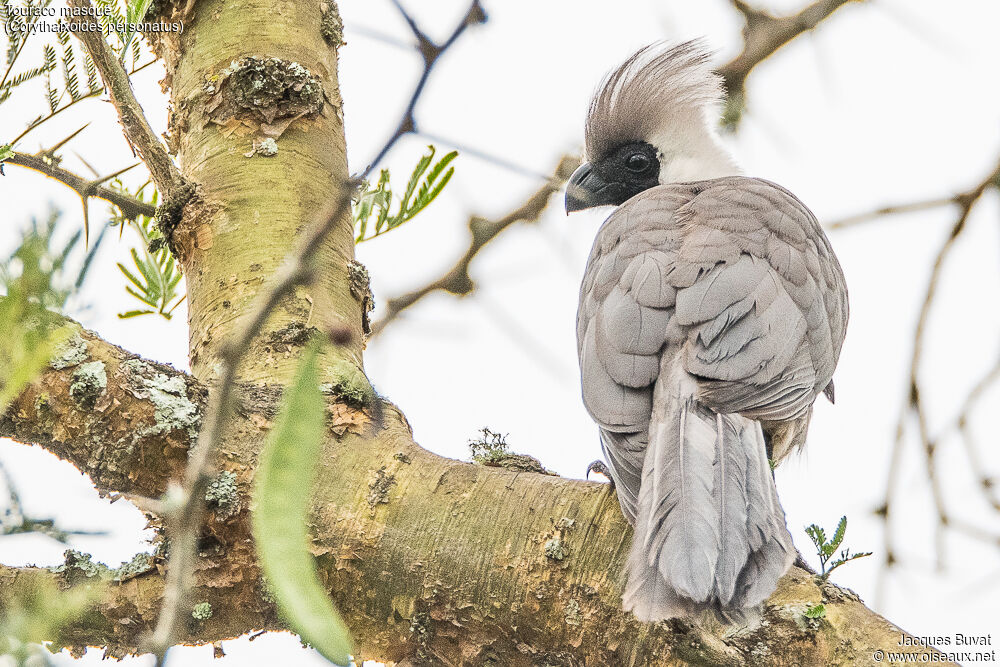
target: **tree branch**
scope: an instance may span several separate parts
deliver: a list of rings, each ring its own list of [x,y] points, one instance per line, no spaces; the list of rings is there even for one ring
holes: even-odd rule
[[[128,141],[148,168],[155,184],[165,200],[171,197],[183,184],[183,178],[164,146],[154,133],[147,120],[138,101],[133,93],[128,75],[105,39],[101,24],[94,15],[91,0],[69,0],[69,5],[74,8],[86,10],[76,19],[89,28],[74,33],[83,43],[98,69],[111,97],[112,102],[118,113]]]
[[[956,196],[935,198],[913,202],[885,206],[869,211],[845,217],[823,225],[827,230],[838,230],[874,221],[882,217],[929,210],[946,206],[956,203]]]
[[[733,0],[734,7],[744,16],[745,26],[743,31],[744,47],[741,53],[728,63],[718,69],[718,73],[723,77],[728,96],[727,107],[733,110],[741,110],[744,104],[746,80],[754,68],[796,37],[815,28],[836,11],[853,0],[817,0],[794,14],[783,16],[775,16],[742,0]],[[731,112],[727,115],[738,120],[739,115]]]
[[[477,656],[515,667],[565,660],[609,664],[667,664],[757,665],[762,656],[772,655],[806,664],[827,664],[834,659],[860,661],[877,648],[896,649],[902,632],[865,608],[852,592],[819,583],[798,568],[782,579],[765,612],[766,626],[734,634],[681,622],[647,625],[621,610],[620,595],[631,534],[607,485],[474,465],[438,457],[415,444],[405,418],[388,402],[364,412],[328,397],[329,427],[313,509],[313,548],[323,577],[366,657],[421,663],[435,659],[447,664],[463,664]],[[139,359],[83,330],[56,353],[51,367],[19,397],[0,420],[0,435],[42,445],[89,474],[102,493],[158,497],[183,464],[205,393],[197,381],[169,367]],[[200,524],[190,600],[212,604],[213,617],[197,624],[190,618],[190,604],[181,608],[173,641],[208,642],[259,630],[283,628],[262,586],[252,541],[248,507],[256,455],[280,403],[280,387],[242,387],[225,441],[219,443],[219,466],[235,474],[236,492],[210,505],[207,522]],[[155,557],[146,567],[109,587],[100,603],[54,640],[78,653],[87,645],[105,645],[109,657],[141,652],[166,598],[161,562]],[[38,568],[0,568],[0,607],[5,607],[26,578],[56,578],[61,587],[94,583],[68,565],[61,574]],[[828,609],[823,619],[809,620],[803,614],[820,603]],[[163,507],[139,501],[145,511],[160,512]]]
[[[188,448],[199,421],[206,391],[193,378],[166,365],[144,360],[65,320],[79,330],[57,352],[50,367],[17,398],[0,418],[0,436],[41,446],[88,474],[102,495],[116,493],[156,497],[164,492],[170,479],[177,479],[185,464]]]
[[[34,170],[59,181],[76,192],[84,202],[91,197],[102,199],[118,207],[125,218],[134,219],[140,215],[153,217],[156,208],[123,192],[116,191],[100,184],[107,179],[86,179],[59,166],[59,159],[54,156],[52,151],[42,151],[32,155],[17,152],[4,163],[20,166]]]
[[[661,665],[700,664],[724,665],[868,663],[874,649],[930,652],[921,646],[898,648],[904,632],[866,608],[852,592],[817,580],[797,567],[784,577],[764,610],[765,625],[736,632],[709,624],[696,625],[683,621],[645,625],[621,609],[621,594],[631,533],[607,485],[481,466],[442,458],[416,446],[403,416],[387,402],[381,424],[338,403],[330,403],[330,428],[324,448],[313,513],[313,549],[322,578],[351,629],[358,648],[357,660],[374,659],[410,664],[500,664],[511,667],[533,667],[540,664]],[[258,630],[282,628],[262,587],[250,537],[249,503],[252,469],[237,471],[236,513],[224,518],[217,508],[200,539],[192,601],[211,603],[213,617],[195,625],[187,605],[174,640],[207,643]],[[79,652],[85,645],[104,644],[112,657],[140,651],[164,598],[164,583],[158,566],[107,589],[105,599],[59,640]],[[278,391],[257,395],[232,431],[243,434],[225,443],[226,466],[250,460],[278,403]],[[34,568],[0,568],[0,606],[7,603],[16,577],[63,577],[61,585],[92,583]],[[804,613],[822,603],[826,615],[810,621]]]
[[[900,411],[892,450],[884,500],[876,513],[883,521],[884,547],[885,558],[882,565],[887,569],[896,564],[895,541],[890,528],[891,513],[901,468],[900,463],[905,440],[907,422],[911,417],[916,420],[917,432],[925,460],[925,467],[937,516],[935,527],[938,562],[943,561],[943,534],[948,527],[972,537],[993,544],[1000,544],[1000,535],[980,528],[952,515],[946,505],[936,463],[936,450],[940,440],[930,435],[925,404],[922,397],[920,378],[927,326],[945,263],[966,225],[973,209],[987,190],[1000,188],[1000,162],[992,172],[969,190],[957,194],[949,201],[959,207],[958,215],[935,257],[916,324],[908,377],[906,398]],[[859,220],[865,216],[854,216]]]
[[[971,188],[949,196],[933,198],[912,202],[885,206],[839,219],[824,225],[829,230],[838,230],[877,220],[881,217],[921,211],[952,205],[958,206],[960,217],[989,187],[1000,188],[1000,162],[994,170],[981,181],[977,183]]]
[[[519,222],[536,222],[547,206],[552,196],[560,191],[572,173],[580,163],[580,158],[573,156],[562,156],[553,174],[546,183],[512,211],[498,220],[490,221],[477,216],[470,217],[468,224],[471,235],[469,246],[455,265],[440,277],[419,288],[388,301],[385,314],[372,325],[372,336],[377,335],[406,309],[413,305],[429,294],[441,290],[460,296],[468,295],[476,288],[469,274],[469,268],[473,260],[482,249],[509,227]]]

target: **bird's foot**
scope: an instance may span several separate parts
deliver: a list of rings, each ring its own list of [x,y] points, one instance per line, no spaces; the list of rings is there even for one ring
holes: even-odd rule
[[[608,467],[602,460],[595,460],[589,464],[586,470],[586,478],[589,479],[590,472],[595,472],[607,477],[612,488],[615,488],[615,483]]]

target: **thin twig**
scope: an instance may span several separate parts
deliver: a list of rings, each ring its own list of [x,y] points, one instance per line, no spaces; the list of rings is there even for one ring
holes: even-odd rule
[[[956,196],[929,199],[915,202],[880,207],[874,210],[845,217],[824,225],[827,230],[838,230],[873,221],[885,216],[923,211],[956,204]]]
[[[55,520],[50,518],[44,519],[31,518],[25,515],[18,493],[11,477],[4,465],[0,461],[0,477],[3,481],[9,497],[10,506],[0,514],[0,536],[29,533],[39,533],[66,545],[71,536],[107,536],[107,531],[97,531],[62,529],[57,526]],[[5,515],[10,519],[5,521]]]
[[[440,57],[470,25],[483,23],[487,19],[478,0],[473,0],[466,14],[445,42],[438,46],[426,39],[420,45],[424,68],[397,127],[362,174],[341,184],[333,203],[299,238],[293,251],[287,255],[266,288],[258,294],[248,314],[237,328],[235,335],[220,349],[219,380],[210,393],[202,428],[189,455],[182,487],[173,487],[167,494],[165,502],[171,539],[171,553],[160,615],[149,645],[157,657],[157,665],[162,665],[166,650],[174,644],[177,628],[184,611],[197,554],[196,546],[204,511],[203,499],[210,479],[211,463],[217,445],[223,438],[231,416],[233,395],[239,363],[266,319],[282,299],[310,276],[308,266],[327,235],[340,221],[349,208],[357,182],[367,177],[401,137],[413,129],[413,112],[430,74]],[[424,35],[401,6],[400,11],[417,35]]]
[[[469,273],[469,266],[480,251],[506,229],[518,222],[533,222],[539,218],[547,206],[553,194],[558,193],[580,162],[578,157],[564,156],[547,182],[510,213],[494,222],[475,216],[470,217],[468,225],[471,233],[470,244],[455,265],[440,277],[414,290],[388,301],[385,314],[372,325],[372,336],[377,335],[405,310],[429,294],[439,290],[462,296],[471,293],[475,287]]]
[[[969,424],[972,413],[977,403],[987,390],[1000,381],[1000,356],[991,369],[977,382],[969,392],[958,411],[957,415],[949,425],[942,429],[935,441],[941,442],[957,431],[966,451],[970,467],[978,479],[985,500],[995,511],[1000,511],[1000,497],[997,493],[997,487],[994,475],[989,473],[981,457]]]
[[[103,81],[110,94],[111,100],[118,113],[128,141],[148,168],[162,199],[166,199],[183,184],[182,176],[162,143],[152,130],[132,90],[128,74],[105,39],[101,24],[95,16],[90,0],[69,0],[70,7],[82,10],[82,15],[77,19],[87,27],[75,34],[83,43],[100,73]]]
[[[458,151],[461,155],[473,157],[516,174],[544,181],[550,180],[551,176],[515,163],[481,149],[458,142],[443,136],[427,132],[421,129],[415,133],[435,145],[447,146]]]
[[[896,564],[895,545],[890,524],[893,503],[901,469],[900,463],[906,432],[906,424],[911,417],[916,420],[918,437],[924,454],[926,470],[938,519],[935,525],[935,537],[939,565],[943,558],[943,535],[946,528],[954,528],[966,534],[995,544],[999,536],[978,529],[972,530],[970,524],[952,516],[946,506],[936,463],[936,450],[940,439],[932,437],[929,431],[925,404],[922,397],[920,380],[921,364],[925,347],[925,337],[930,315],[940,281],[944,265],[957,240],[965,229],[972,211],[987,189],[1000,187],[1000,163],[993,172],[971,189],[953,196],[950,201],[959,206],[959,213],[948,235],[937,252],[921,305],[914,333],[914,340],[907,382],[907,395],[900,412],[893,444],[884,500],[876,514],[883,520],[884,554],[883,567],[887,569]],[[885,588],[880,584],[878,598]]]

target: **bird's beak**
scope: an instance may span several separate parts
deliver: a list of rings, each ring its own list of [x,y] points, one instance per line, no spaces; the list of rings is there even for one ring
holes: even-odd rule
[[[567,213],[581,210],[596,206],[614,204],[616,203],[608,183],[604,181],[594,169],[591,163],[584,163],[573,173],[568,182],[565,199],[565,209]]]

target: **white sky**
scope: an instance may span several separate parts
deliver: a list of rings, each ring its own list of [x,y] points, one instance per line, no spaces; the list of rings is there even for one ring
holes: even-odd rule
[[[750,110],[737,137],[726,139],[748,174],[772,179],[794,191],[825,221],[884,205],[952,194],[981,180],[1000,156],[1000,89],[994,84],[1000,48],[995,36],[1000,5],[990,0],[964,1],[886,0],[845,8],[812,34],[794,42],[755,71],[749,82]],[[894,218],[831,236],[851,288],[851,322],[837,375],[837,406],[818,401],[806,455],[781,467],[776,478],[791,532],[803,553],[813,553],[802,528],[813,521],[831,529],[842,514],[850,517],[846,545],[877,554],[837,570],[834,580],[853,589],[888,618],[916,635],[998,634],[994,598],[1000,590],[998,550],[949,533],[943,570],[936,567],[932,508],[920,452],[911,438],[904,454],[894,528],[903,564],[882,581],[885,594],[876,601],[883,545],[880,523],[872,515],[884,492],[889,450],[904,393],[913,329],[933,256],[951,225],[955,212],[944,209]],[[565,476],[578,477],[600,453],[596,432],[579,399],[574,327],[578,285],[601,214],[564,215],[557,204],[534,226],[511,229],[479,256],[471,270],[480,290],[464,301],[442,294],[426,298],[369,345],[365,366],[376,388],[404,409],[419,444],[443,455],[466,458],[468,441],[483,426],[508,434],[509,444]],[[600,77],[634,49],[656,39],[707,35],[723,62],[738,52],[741,23],[726,1],[507,1],[487,3],[490,22],[466,36],[440,64],[415,114],[422,129],[539,173],[548,173],[561,153],[579,149],[587,101]],[[922,379],[933,430],[949,421],[970,385],[997,359],[1000,313],[997,304],[1000,205],[994,192],[978,206],[948,265],[935,308]],[[439,275],[465,249],[467,214],[501,215],[539,186],[538,180],[464,154],[443,197],[407,227],[359,248],[379,303]],[[371,38],[373,30],[408,44],[409,35],[388,2],[344,0],[340,7],[348,29],[340,67],[351,168],[359,171],[391,130],[420,66],[416,54]],[[142,516],[124,503],[101,502],[84,476],[39,449],[0,441],[0,460],[13,474],[28,514],[55,517],[63,527],[109,530],[110,537],[75,539],[72,545],[114,565],[143,549]],[[111,341],[144,355],[186,369],[185,312],[169,323],[151,317],[120,322],[114,314],[132,308],[113,262],[124,261],[129,243],[106,242],[79,319]],[[64,166],[85,174],[75,150],[104,174],[120,168],[131,160],[110,105],[90,100],[31,135],[19,149],[33,151],[92,121],[67,151]],[[10,165],[0,183],[0,249],[9,249],[31,215],[43,216],[50,203],[64,211],[65,231],[82,223],[75,194],[35,173]],[[982,501],[959,443],[946,440],[939,451],[949,511],[998,532],[1000,521]],[[63,546],[37,535],[0,538],[0,563],[61,563]],[[226,643],[229,664],[267,664],[299,646],[288,634]],[[34,89],[0,108],[0,140],[8,140],[43,109],[43,93]],[[136,90],[158,132],[165,127],[165,102],[152,67],[135,78]],[[465,2],[439,0],[416,13],[433,37],[445,36]],[[1000,398],[996,389],[984,398],[975,428],[990,471],[998,471],[997,437],[985,427]],[[413,136],[402,141],[386,162],[396,176],[407,172],[429,141]],[[211,664],[211,649],[183,649],[185,665]],[[802,3],[785,0],[769,5],[784,11]],[[96,225],[105,206],[94,203],[90,220]]]

